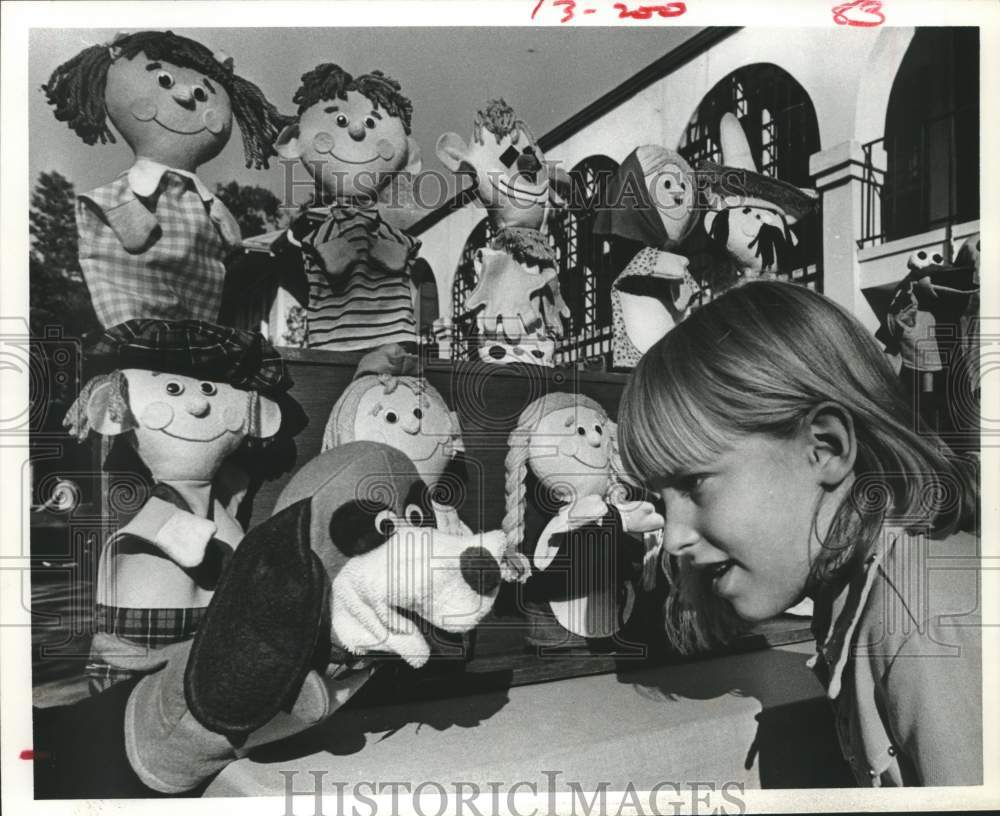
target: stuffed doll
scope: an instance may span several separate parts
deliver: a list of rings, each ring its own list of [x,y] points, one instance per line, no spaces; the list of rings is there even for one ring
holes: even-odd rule
[[[886,325],[891,341],[888,351],[898,350],[901,358],[900,381],[923,420],[935,431],[950,430],[941,426],[947,391],[945,371],[947,354],[942,354],[938,337],[938,324],[942,322],[958,326],[972,297],[978,292],[978,284],[973,283],[972,267],[960,267],[948,264],[940,253],[918,250],[910,254],[907,263],[909,274],[896,287],[886,315]]]
[[[422,479],[432,491],[437,527],[448,532],[470,532],[447,501],[448,495],[454,492],[443,480],[447,470],[464,447],[457,414],[449,409],[441,394],[417,373],[417,356],[406,353],[400,345],[390,345],[369,353],[360,362],[354,378],[333,406],[324,433],[322,447],[324,451],[349,442],[364,440],[384,443],[401,451],[414,463]]]
[[[628,501],[615,446],[615,426],[601,406],[586,396],[555,392],[534,401],[525,408],[510,436],[506,465],[506,512],[502,526],[508,542],[503,568],[510,578],[527,582],[525,589],[528,612],[547,608],[565,630],[582,637],[599,638],[612,636],[628,620],[634,598],[634,585],[641,575],[645,547],[631,533],[641,535],[663,527],[663,520],[649,501]]]
[[[77,197],[80,264],[99,320],[105,328],[136,318],[219,320],[227,256],[240,242],[240,230],[233,216],[196,175],[198,167],[219,154],[230,139],[234,117],[242,132],[247,167],[267,167],[274,139],[287,119],[279,114],[256,86],[233,72],[232,59],[190,39],[167,32],[146,31],[117,37],[111,44],[91,46],[56,69],[43,89],[57,119],[65,122],[89,145],[116,141],[109,121],[136,155],[133,166],[110,183]]]
[[[497,560],[505,544],[502,532],[463,536],[447,535],[434,528],[426,487],[412,463],[401,452],[380,443],[353,442],[319,454],[293,477],[279,498],[272,517],[249,531],[228,566],[194,641],[133,658],[156,671],[139,681],[125,708],[125,744],[130,765],[146,786],[165,793],[187,792],[252,748],[303,731],[328,717],[369,678],[377,657],[398,656],[417,668],[430,658],[430,648],[417,619],[446,632],[468,632],[491,611],[501,579]]]
[[[421,162],[419,149],[411,134],[412,104],[401,92],[399,83],[379,71],[354,77],[338,65],[326,63],[303,75],[293,101],[298,107],[298,120],[281,131],[275,148],[284,158],[300,160],[313,178],[325,209],[300,216],[287,235],[301,249],[308,281],[307,346],[342,351],[368,350],[387,343],[415,343],[414,288],[410,278],[421,242],[387,223],[377,209],[378,195],[397,173],[419,173]]]
[[[147,501],[135,516],[105,543],[98,566],[95,630],[139,646],[153,648],[191,638],[203,618],[223,568],[244,534],[217,478],[227,458],[244,445],[257,444],[299,430],[286,420],[297,412],[287,392],[292,383],[281,358],[260,335],[197,321],[134,320],[107,329],[88,354],[88,363],[97,374],[86,383],[63,423],[81,442],[93,431],[106,438],[127,435],[128,442],[150,473],[154,485]],[[94,692],[129,676],[110,667],[111,656],[103,654],[97,637],[87,669]]]
[[[720,140],[724,165],[709,161],[699,164],[698,173],[708,175],[709,211],[705,214],[704,227],[710,238],[724,253],[731,268],[728,274],[715,275],[717,289],[764,275],[771,276],[788,271],[790,251],[799,241],[790,228],[817,208],[818,194],[813,190],[799,188],[787,182],[759,173],[745,134],[736,116],[726,112],[720,122]]]
[[[614,281],[611,293],[613,331],[612,352],[614,367],[633,367],[646,350],[686,316],[698,287],[688,270],[688,259],[669,251],[678,247],[690,233],[697,221],[694,174],[685,159],[674,151],[655,145],[637,147],[625,160],[612,180],[609,190],[612,206],[598,211],[594,227],[595,233],[643,245]]]
[[[555,255],[543,232],[550,201],[563,203],[554,186],[567,178],[547,164],[531,132],[504,100],[494,100],[477,113],[469,145],[457,133],[445,133],[438,139],[436,150],[439,159],[454,172],[474,174],[476,197],[487,209],[495,234],[488,247],[476,252],[477,285],[466,302],[467,311],[476,311],[481,342],[480,359],[493,363],[519,362],[552,367],[555,342],[564,335],[563,321],[571,314],[560,293]]]

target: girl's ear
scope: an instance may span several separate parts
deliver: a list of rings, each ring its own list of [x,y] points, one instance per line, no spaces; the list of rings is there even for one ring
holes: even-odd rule
[[[250,428],[250,435],[260,438],[268,438],[274,436],[279,430],[281,423],[281,410],[278,404],[270,398],[258,395],[258,406],[256,414],[257,420],[254,427]]]
[[[412,175],[418,174],[422,168],[422,154],[418,143],[411,137],[407,137],[407,141],[408,161],[403,171]]]
[[[98,386],[91,394],[86,407],[87,420],[92,429],[103,436],[116,436],[131,430],[137,427],[137,423],[130,409],[122,410],[114,404],[120,401],[114,398],[120,394],[120,389],[112,380]]]
[[[821,484],[830,487],[835,487],[842,483],[853,471],[857,455],[857,442],[852,415],[842,406],[833,402],[824,402],[813,408],[808,416],[804,427],[810,465],[817,470]]]
[[[283,128],[275,141],[274,148],[277,154],[283,158],[290,159],[296,159],[301,157],[301,149],[299,141],[300,132],[298,123],[293,123]]]

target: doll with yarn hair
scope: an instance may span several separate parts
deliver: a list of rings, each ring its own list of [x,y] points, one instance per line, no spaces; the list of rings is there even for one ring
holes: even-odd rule
[[[504,99],[496,99],[476,113],[471,141],[467,144],[460,135],[450,132],[439,137],[436,147],[437,156],[452,172],[474,175],[474,193],[487,210],[495,234],[489,246],[477,251],[474,261],[478,281],[465,304],[468,311],[475,312],[481,340],[480,359],[493,364],[521,363],[554,366],[555,343],[564,335],[564,322],[571,314],[560,292],[555,254],[543,231],[551,205],[564,203],[555,186],[569,183],[566,174],[547,162],[530,130]]]
[[[587,638],[611,637],[628,620],[634,598],[634,587],[644,555],[642,543],[628,533],[641,535],[662,527],[663,519],[648,501],[630,501],[616,450],[616,427],[602,407],[587,396],[555,392],[535,400],[525,408],[509,438],[506,462],[506,510],[503,526],[508,548],[502,565],[508,576],[526,583],[525,594],[528,609],[551,613],[566,631]]]
[[[43,90],[58,120],[66,123],[87,145],[117,142],[112,126],[133,151],[136,163],[110,183],[77,196],[77,221],[80,263],[98,319],[105,328],[136,318],[219,320],[227,256],[241,241],[239,225],[225,206],[196,175],[198,167],[218,155],[230,140],[234,118],[241,130],[247,167],[266,168],[279,130],[287,120],[269,103],[256,85],[234,73],[232,58],[173,32],[145,31],[117,36],[110,44],[91,46],[55,69]]]
[[[693,298],[699,288],[688,270],[688,259],[673,252],[691,232],[697,222],[694,175],[686,160],[676,152],[657,145],[643,145],[635,149],[623,162],[610,185],[610,206],[597,212],[594,232],[641,247],[613,282],[611,294],[613,331],[612,351],[614,367],[632,367],[651,345],[687,315]]]

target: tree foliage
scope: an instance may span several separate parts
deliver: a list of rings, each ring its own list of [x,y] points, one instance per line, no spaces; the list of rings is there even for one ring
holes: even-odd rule
[[[266,188],[258,186],[242,185],[235,181],[224,184],[218,183],[215,194],[233,214],[239,224],[243,239],[287,226],[288,218],[281,208],[281,203],[275,194]]]

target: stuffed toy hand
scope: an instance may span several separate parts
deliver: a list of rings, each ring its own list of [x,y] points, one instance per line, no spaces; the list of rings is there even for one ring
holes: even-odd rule
[[[651,533],[662,529],[665,523],[664,517],[657,513],[652,503],[645,501],[638,501],[634,502],[613,504],[621,515],[623,531],[633,533]]]
[[[339,222],[335,226],[338,230],[331,236],[323,236],[322,240],[306,241],[312,250],[314,257],[329,276],[341,276],[357,263],[366,262],[369,258],[372,242],[372,237],[360,221],[346,222],[342,230]]]

